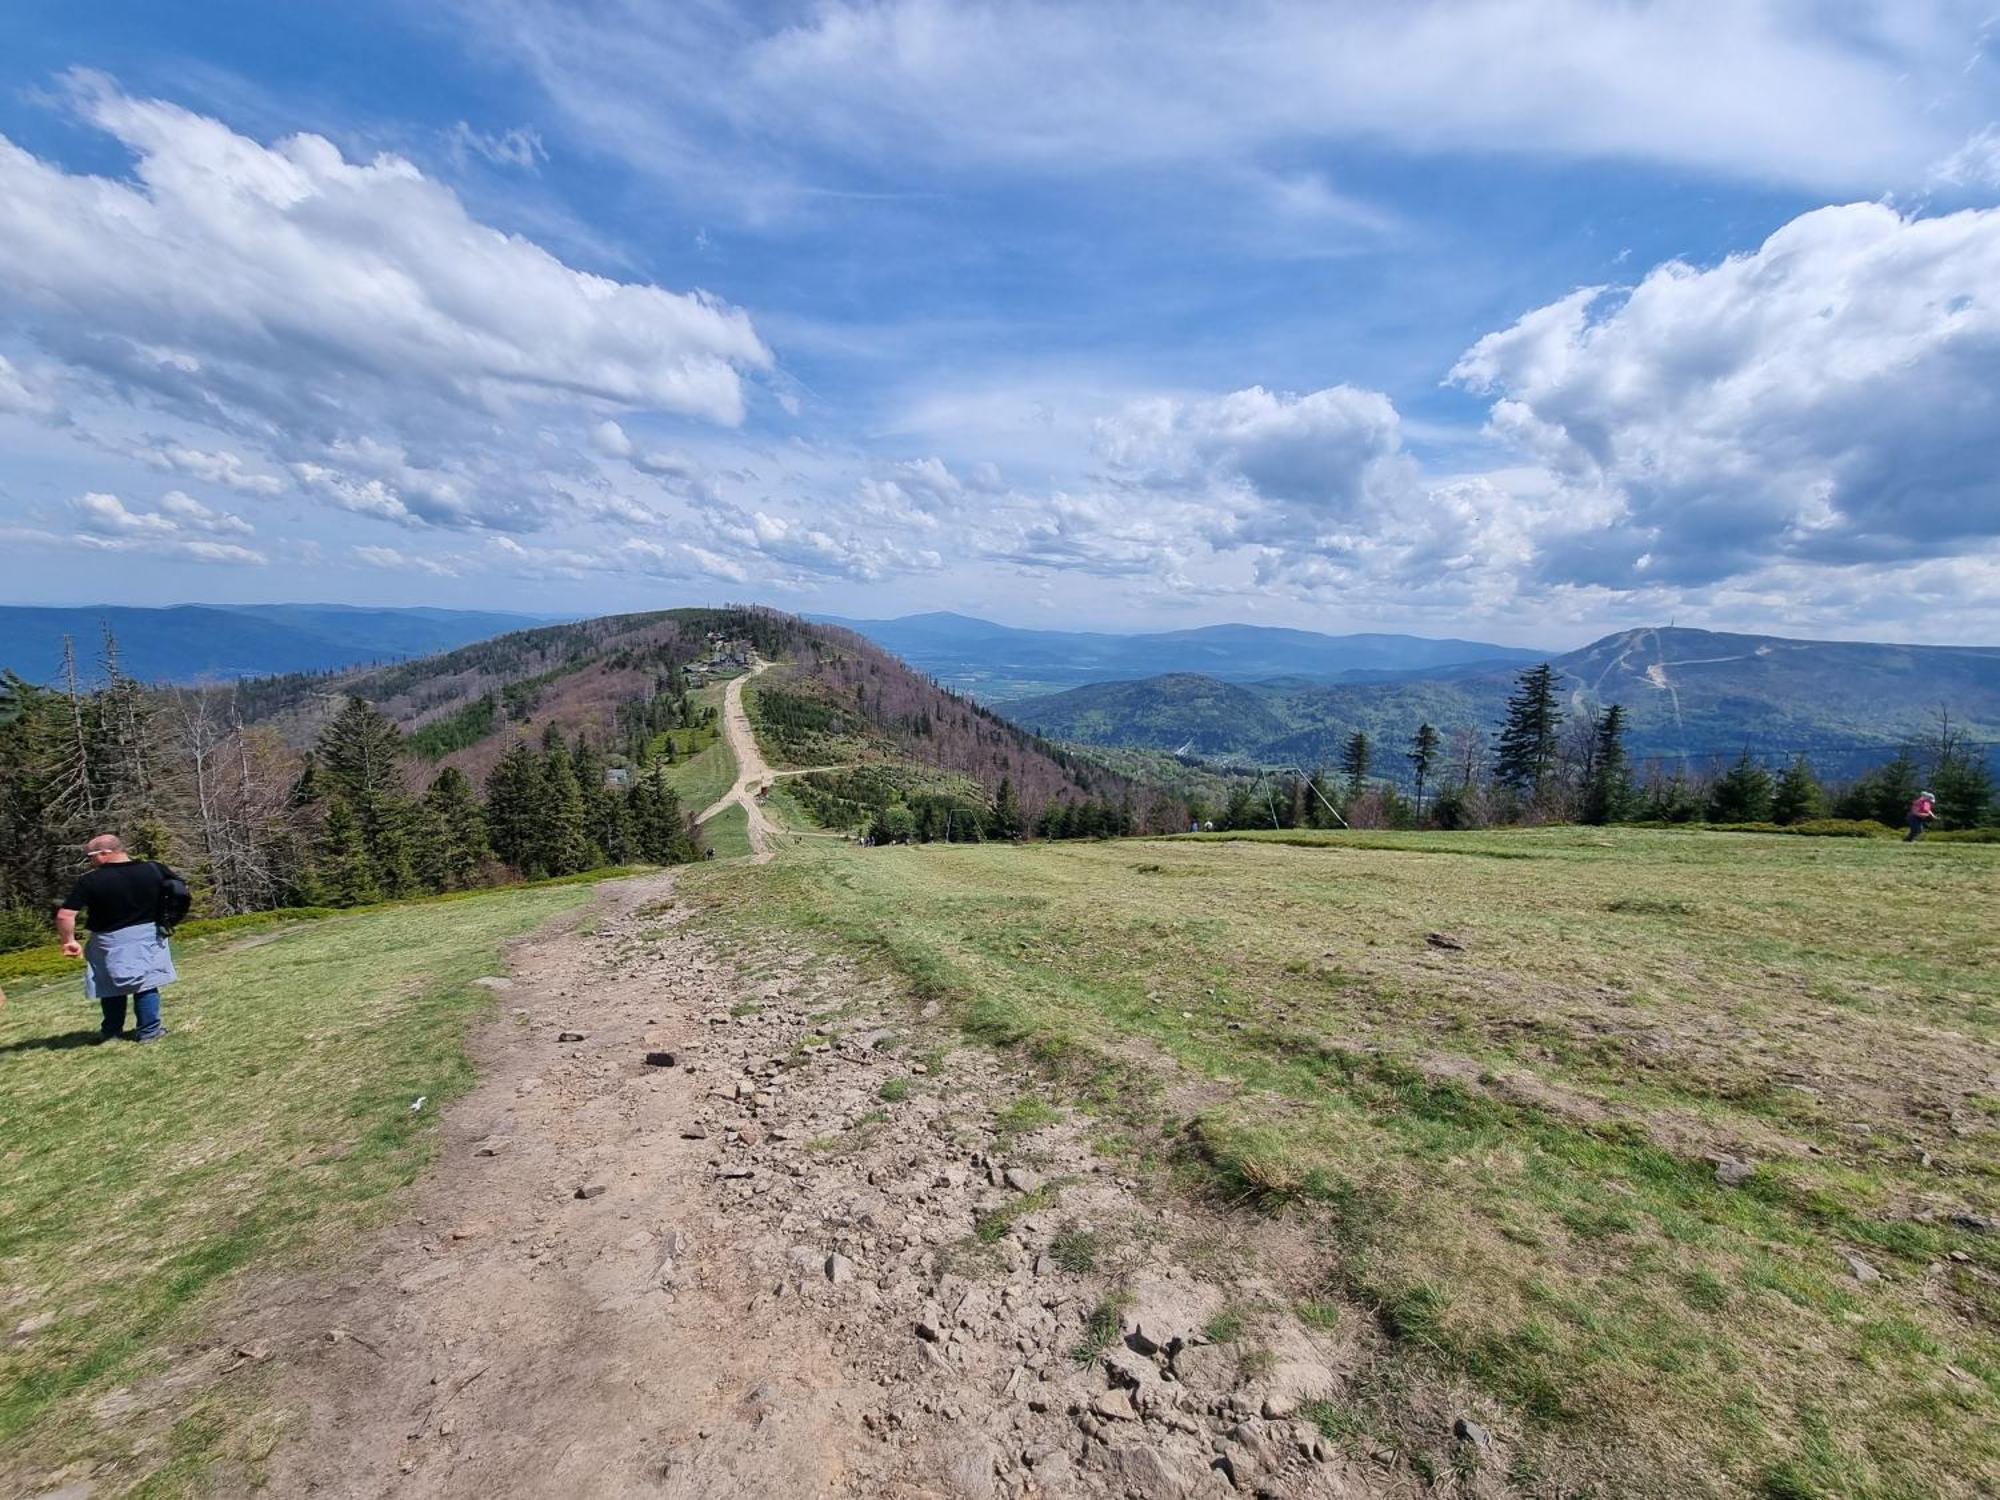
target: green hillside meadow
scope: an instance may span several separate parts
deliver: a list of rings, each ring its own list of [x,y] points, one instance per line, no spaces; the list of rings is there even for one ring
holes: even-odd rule
[[[1400,1388],[1428,1373],[1472,1382],[1505,1403],[1523,1436],[1514,1481],[1546,1495],[1970,1498],[2000,1482],[2000,1236],[1975,1231],[2000,1214],[2000,939],[1990,916],[2000,848],[1549,828],[1482,835],[1298,835],[1057,844],[794,849],[753,884],[697,871],[722,931],[782,931],[870,956],[981,1039],[1030,1050],[1101,1116],[1108,1149],[1152,1161],[1237,1212],[1303,1223],[1318,1249],[1298,1295],[1303,1317],[1357,1319],[1381,1344],[1381,1361],[1348,1403],[1320,1409],[1322,1426],[1359,1449],[1397,1438]]]

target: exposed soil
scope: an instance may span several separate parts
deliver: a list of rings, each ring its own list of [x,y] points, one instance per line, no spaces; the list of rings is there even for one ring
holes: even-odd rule
[[[745,808],[752,862],[761,864],[771,859],[779,832],[766,816],[761,800],[775,778],[757,743],[743,703],[744,683],[770,668],[771,663],[758,659],[747,674],[730,679],[726,687],[722,718],[723,734],[739,768],[736,780],[727,793],[698,816],[697,823],[705,823],[733,804]]]
[[[476,1040],[483,1082],[443,1116],[440,1160],[412,1192],[408,1215],[335,1270],[255,1284],[217,1320],[214,1347],[184,1351],[182,1374],[260,1364],[289,1425],[267,1464],[217,1475],[220,1494],[364,1497],[622,1496],[721,1497],[1374,1496],[1429,1494],[1390,1449],[1331,1445],[1298,1409],[1366,1379],[1370,1331],[1311,1332],[1291,1312],[1302,1244],[1267,1226],[1254,1236],[1149,1192],[1089,1146],[1087,1120],[1071,1116],[1009,1132],[999,1117],[1037,1087],[990,1051],[962,1047],[843,964],[772,952],[727,961],[686,925],[667,873],[604,886],[589,919],[518,945],[494,1022]],[[121,1420],[155,1403],[143,1388],[120,1405]],[[1443,1405],[1425,1419],[1449,1431],[1458,1412]]]

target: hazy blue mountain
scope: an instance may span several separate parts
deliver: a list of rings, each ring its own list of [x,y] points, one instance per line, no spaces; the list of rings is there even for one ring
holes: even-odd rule
[[[1141,678],[1170,673],[1197,673],[1231,683],[1290,677],[1321,683],[1346,680],[1358,674],[1403,673],[1483,662],[1497,664],[1540,659],[1534,651],[1479,642],[1376,633],[1329,635],[1302,630],[1233,624],[1157,633],[1127,634],[1019,629],[952,613],[929,613],[888,620],[817,619],[852,629],[935,678],[985,701],[998,702],[1081,683]]]
[[[1812,641],[1684,629],[1625,631],[1554,658],[1572,710],[1619,701],[1629,712],[1631,749],[1637,757],[1709,762],[1748,749],[1775,761],[1803,752],[1833,774],[1926,735],[1941,704],[1973,740],[2000,748],[2000,649]],[[1043,734],[1084,743],[1175,750],[1193,741],[1194,753],[1308,767],[1333,762],[1354,730],[1365,730],[1378,743],[1378,764],[1392,772],[1417,725],[1428,720],[1447,735],[1464,726],[1492,730],[1520,667],[1512,665],[1328,684],[1301,683],[1295,678],[1238,687],[1258,710],[1224,697],[1232,685],[1186,674],[1090,685],[1005,705],[1005,715]]]
[[[122,669],[145,681],[184,681],[335,669],[429,654],[546,621],[547,617],[502,612],[280,604],[248,606],[185,605],[159,608],[111,605],[72,608],[0,606],[0,666],[35,682],[49,682],[59,675],[64,635],[74,639],[80,673],[96,677],[105,626],[116,636]]]

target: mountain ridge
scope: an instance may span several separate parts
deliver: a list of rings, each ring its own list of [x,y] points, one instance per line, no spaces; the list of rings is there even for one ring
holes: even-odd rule
[[[815,615],[807,618],[853,631],[943,682],[992,704],[1083,682],[1127,680],[1169,672],[1197,672],[1235,683],[1293,675],[1334,682],[1352,674],[1443,669],[1478,661],[1532,661],[1543,653],[1486,642],[1374,632],[1333,635],[1293,628],[1227,623],[1161,632],[1060,631],[1013,627],[944,610],[877,621]]]
[[[1769,759],[1807,753],[1836,771],[1873,752],[1890,752],[1925,735],[1940,703],[1976,742],[2000,742],[2000,648],[1827,641],[1670,627],[1644,627],[1614,633],[1570,652],[1549,656],[1570,713],[1619,701],[1627,709],[1629,747],[1636,758],[1685,761],[1732,757],[1746,748]],[[1376,741],[1378,758],[1397,757],[1421,721],[1448,733],[1466,726],[1489,732],[1497,724],[1520,667],[1512,665],[1460,674],[1442,673],[1330,684],[1252,683],[1232,715],[1217,715],[1220,681],[1187,681],[1187,674],[1089,685],[1004,705],[1007,716],[1052,738],[1171,751],[1193,740],[1199,753],[1267,764],[1331,764],[1347,737],[1359,729]],[[1287,727],[1268,733],[1273,718]]]
[[[60,675],[65,635],[74,641],[79,676],[95,681],[104,628],[109,627],[117,639],[121,670],[140,681],[182,683],[333,670],[424,655],[546,622],[547,617],[501,611],[279,603],[262,605],[180,605],[0,606],[0,670],[11,670],[30,681],[49,684]]]

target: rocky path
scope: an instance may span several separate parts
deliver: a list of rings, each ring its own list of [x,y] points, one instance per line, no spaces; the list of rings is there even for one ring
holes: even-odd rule
[[[1334,1450],[1298,1409],[1353,1376],[1357,1347],[1303,1328],[1272,1271],[1225,1228],[1147,1198],[1089,1145],[1088,1122],[1038,1107],[1034,1085],[986,1050],[966,1048],[844,965],[777,950],[724,958],[690,930],[668,874],[605,886],[591,919],[521,945],[479,1048],[483,1082],[444,1117],[440,1161],[414,1192],[410,1214],[335,1273],[261,1287],[229,1325],[231,1338],[267,1357],[291,1424],[256,1494],[343,1497],[888,1497],[1358,1497],[1419,1492],[1387,1455]]]

